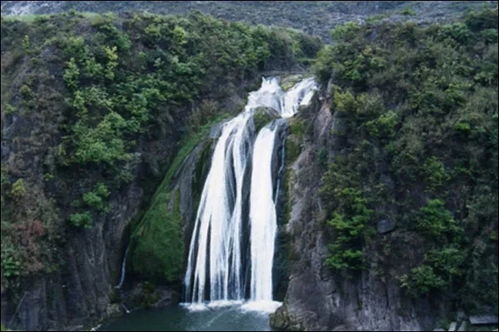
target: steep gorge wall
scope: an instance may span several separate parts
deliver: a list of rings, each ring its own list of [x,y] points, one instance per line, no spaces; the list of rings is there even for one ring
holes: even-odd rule
[[[466,13],[459,21],[448,25],[416,26],[410,22],[403,24],[381,23],[351,24],[333,31],[338,43],[325,49],[316,62],[316,76],[324,87],[322,106],[299,115],[301,153],[290,169],[289,205],[293,207],[286,230],[291,238],[291,274],[285,305],[273,318],[274,326],[314,329],[348,328],[353,329],[432,329],[445,320],[462,320],[466,315],[497,314],[497,13],[497,9]],[[475,64],[464,71],[460,69],[471,63]],[[455,93],[456,82],[460,82],[459,92]],[[438,50],[429,56],[428,49]]]
[[[446,308],[427,298],[415,301],[403,294],[398,281],[390,273],[391,266],[380,267],[381,272],[373,267],[352,278],[333,273],[325,263],[329,253],[328,246],[331,235],[326,223],[326,216],[319,191],[327,160],[341,151],[348,140],[348,133],[343,130],[343,121],[340,114],[331,108],[331,96],[324,91],[332,91],[328,86],[311,107],[303,110],[298,115],[298,120],[305,123],[305,129],[300,143],[301,151],[294,162],[288,166],[289,174],[287,178],[288,198],[291,209],[288,222],[283,231],[289,239],[289,282],[283,304],[271,318],[271,324],[274,328],[289,330],[423,330],[434,326],[435,318]],[[377,234],[378,237],[391,237],[394,242],[404,241],[403,235],[395,232],[387,235]],[[368,256],[376,256],[374,249]]]

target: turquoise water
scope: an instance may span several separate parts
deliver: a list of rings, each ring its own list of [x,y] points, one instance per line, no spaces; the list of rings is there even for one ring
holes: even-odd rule
[[[269,318],[267,313],[252,311],[246,311],[237,306],[230,306],[211,308],[200,311],[191,311],[181,306],[177,305],[166,308],[145,310],[139,310],[107,322],[102,325],[98,330],[105,331],[270,331],[269,322]]]

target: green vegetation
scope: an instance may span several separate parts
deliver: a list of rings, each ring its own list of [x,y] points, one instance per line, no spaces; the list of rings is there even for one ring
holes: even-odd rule
[[[442,201],[438,199],[434,199],[427,202],[425,206],[421,208],[416,218],[416,226],[417,230],[427,237],[434,240],[442,240],[447,233],[452,233],[457,232],[461,229],[456,225],[456,221],[454,220],[450,211],[446,210]]]
[[[225,102],[231,97],[243,94],[242,87],[247,88],[259,79],[262,71],[291,68],[308,63],[320,47],[319,39],[306,36],[294,30],[225,22],[196,12],[182,17],[146,14],[116,15],[83,14],[73,11],[57,15],[24,17],[2,17],[2,96],[1,100],[2,122],[23,124],[6,141],[14,156],[2,164],[2,240],[16,253],[14,264],[8,253],[1,269],[9,272],[1,278],[17,279],[39,272],[51,272],[60,266],[64,241],[92,227],[105,218],[109,210],[109,199],[126,193],[131,183],[142,187],[144,194],[141,199],[148,200],[158,190],[136,236],[140,233],[145,239],[143,246],[136,247],[137,269],[142,269],[140,262],[151,267],[152,271],[143,268],[143,275],[158,282],[179,280],[182,265],[181,222],[176,202],[165,211],[166,200],[175,202],[176,196],[166,184],[157,188],[162,178],[171,179],[172,173],[164,174],[168,169],[177,170],[181,160],[172,157],[189,152],[175,150],[181,138],[196,137],[204,125],[228,113],[239,111],[239,105]],[[166,248],[166,252],[152,263],[148,254],[160,252]],[[200,185],[203,167],[196,167],[196,186]],[[19,267],[19,274],[14,272],[13,267]],[[203,161],[210,157],[205,152]]]
[[[132,243],[131,256],[131,267],[133,272],[153,282],[165,282],[174,283],[180,280],[183,272],[184,256],[184,246],[183,219],[180,213],[179,200],[179,192],[171,188],[171,182],[174,175],[179,169],[186,157],[208,132],[210,126],[207,124],[198,132],[190,136],[180,143],[180,149],[153,197],[149,206],[138,224],[134,227],[131,239]]]
[[[456,306],[465,308],[468,312],[497,311],[497,246],[498,192],[497,33],[497,9],[486,9],[469,13],[460,21],[448,24],[423,27],[410,22],[396,24],[372,20],[363,25],[352,23],[338,27],[332,32],[336,43],[321,50],[314,68],[317,76],[323,85],[334,78],[332,111],[336,115],[343,132],[348,132],[348,139],[340,146],[323,178],[322,196],[328,211],[328,228],[331,234],[331,252],[327,262],[332,268],[352,274],[357,268],[397,264],[392,272],[401,282],[402,288],[410,295],[416,297],[432,294],[449,298]],[[369,234],[378,221],[387,218],[397,221],[394,233],[379,235],[374,242]],[[413,250],[397,244],[401,236],[408,239]],[[341,135],[335,128],[331,135]],[[383,252],[384,247],[393,249]]]
[[[2,270],[2,274],[4,278],[8,279],[19,276],[21,272],[21,265],[20,260],[18,256],[14,250],[13,247],[6,244],[5,247],[2,243],[2,250],[1,255],[2,259],[1,262]]]
[[[354,174],[354,172],[347,174],[342,174],[347,170],[343,168],[347,164],[346,160],[337,159],[335,163],[331,164],[323,178],[324,183],[321,189],[322,196],[326,201],[328,210],[333,211],[331,218],[326,222],[331,228],[335,235],[333,240],[329,247],[331,253],[326,262],[334,271],[348,271],[359,270],[366,267],[365,261],[366,259],[363,249],[368,238],[371,232],[369,225],[369,221],[374,211],[368,208],[368,202],[363,193],[359,188],[360,184]]]
[[[400,14],[408,16],[415,16],[416,14],[416,13],[413,9],[409,8],[407,8],[403,9],[400,13]]]
[[[69,220],[69,221],[73,226],[85,228],[90,228],[93,224],[92,217],[88,211],[81,213],[75,213],[70,215]]]
[[[253,119],[254,124],[255,128],[255,132],[259,132],[261,128],[270,123],[273,119],[273,117],[264,109],[266,108],[260,108],[255,111],[255,113]]]
[[[25,195],[26,191],[25,182],[23,178],[16,180],[12,185],[11,191],[11,195],[15,198],[19,198]]]
[[[109,191],[106,185],[101,183],[99,183],[95,188],[95,190],[90,192],[84,193],[82,198],[85,203],[89,206],[101,211],[103,211],[107,210],[107,207],[104,200],[110,195]]]
[[[366,201],[362,198],[360,193],[350,188],[346,188],[336,192],[336,199],[340,200],[344,200],[342,208],[337,208],[344,213],[335,212],[328,223],[332,228],[336,235],[334,242],[330,245],[331,255],[325,262],[335,270],[357,269],[361,269],[363,265],[362,238],[364,236],[371,211],[366,206]]]

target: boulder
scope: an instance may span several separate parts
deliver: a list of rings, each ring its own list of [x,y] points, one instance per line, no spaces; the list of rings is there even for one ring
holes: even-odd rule
[[[377,222],[377,230],[379,234],[385,234],[394,230],[395,226],[396,226],[396,222],[390,219],[383,219]]]

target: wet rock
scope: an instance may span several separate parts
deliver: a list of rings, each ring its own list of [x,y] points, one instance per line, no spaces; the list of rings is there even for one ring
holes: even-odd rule
[[[133,310],[140,308],[160,308],[168,306],[178,301],[179,299],[179,295],[176,291],[164,286],[157,286],[147,282],[140,282],[130,289],[124,296],[124,300],[125,308]]]
[[[295,331],[300,331],[305,330],[304,326],[298,322],[300,321],[287,311],[287,307],[284,305],[279,307],[276,312],[270,315],[270,324],[273,328],[278,330]]]
[[[275,313],[270,314],[269,319],[270,317],[270,323],[275,329],[282,330],[287,330],[289,325],[289,317],[284,306],[281,306],[281,307],[277,309]]]
[[[169,288],[165,287],[158,287],[155,292],[156,294],[157,300],[153,305],[152,303],[152,307],[156,308],[160,308],[165,307],[171,305],[175,302],[177,302],[178,298],[179,298],[178,293]]]

